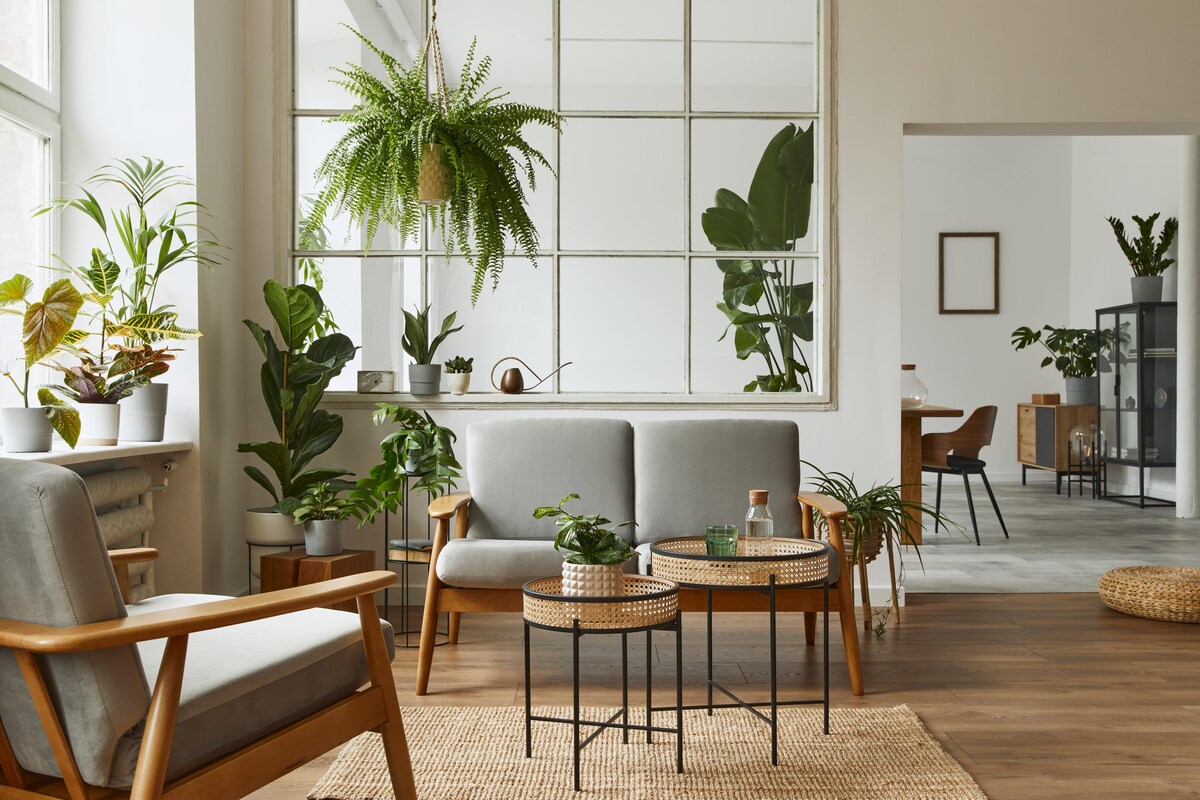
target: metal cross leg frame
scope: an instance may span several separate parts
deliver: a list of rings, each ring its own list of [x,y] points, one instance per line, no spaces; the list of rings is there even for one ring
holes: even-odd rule
[[[686,706],[685,710],[706,709],[709,716],[713,715],[713,708],[743,708],[768,724],[771,730],[771,765],[778,766],[778,708],[782,706],[810,705],[821,704],[823,708],[823,734],[829,735],[829,582],[822,583],[823,601],[823,694],[821,699],[779,701],[778,696],[777,669],[777,627],[776,594],[780,589],[799,588],[814,588],[808,584],[793,584],[777,587],[775,575],[771,574],[767,587],[738,587],[724,586],[714,587],[700,586],[707,592],[707,675],[708,693],[707,704],[702,706]],[[713,591],[731,589],[759,592],[769,598],[770,682],[770,701],[747,702],[714,680],[713,659]],[[713,704],[713,688],[732,699],[733,703]],[[770,706],[770,715],[764,714],[759,708]]]
[[[526,758],[532,758],[532,722],[568,723],[573,726],[573,774],[575,791],[581,791],[580,756],[584,748],[605,730],[610,728],[622,730],[623,744],[629,744],[629,730],[645,731],[646,743],[651,743],[653,731],[676,734],[677,773],[683,773],[682,630],[682,613],[677,611],[673,620],[657,625],[624,629],[581,629],[577,618],[571,628],[543,625],[526,619],[524,625],[525,723]],[[532,695],[530,634],[533,627],[545,630],[570,633],[572,640],[573,716],[569,718],[532,715]],[[605,721],[581,720],[580,683],[580,640],[584,635],[620,633],[622,646],[622,707]],[[656,630],[674,631],[676,656],[676,702],[674,706],[656,708],[652,704],[652,633]],[[646,633],[646,722],[642,725],[629,723],[628,640],[629,633]],[[675,711],[676,725],[673,729],[652,724],[654,711]],[[590,598],[578,597],[571,601],[587,602],[594,599],[611,602],[612,598]],[[584,725],[596,728],[581,740],[581,729]]]

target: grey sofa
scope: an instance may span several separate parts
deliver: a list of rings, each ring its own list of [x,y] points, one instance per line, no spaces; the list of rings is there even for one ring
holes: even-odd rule
[[[412,796],[412,781],[389,664],[392,651],[390,626],[378,624],[372,593],[395,581],[389,573],[373,573],[315,587],[237,599],[206,595],[165,595],[126,606],[82,478],[62,467],[0,459],[0,705],[0,762],[8,785],[26,786],[26,773],[62,778],[73,798],[83,785],[132,790],[132,798],[156,797],[203,766],[216,785],[209,796],[240,797],[296,766],[296,754],[319,744],[324,752],[349,737],[339,736],[361,719],[361,730],[384,726],[396,752],[397,797]],[[234,764],[238,752],[279,731],[292,739],[287,765],[271,764],[270,751],[262,751],[254,774]],[[301,730],[335,704],[340,707],[340,732]],[[363,596],[365,615],[327,610],[316,606]]]
[[[816,506],[840,521],[838,504],[815,495],[798,498],[800,480],[798,427],[785,420],[720,419],[629,422],[624,420],[585,418],[486,420],[469,425],[466,432],[466,476],[470,491],[439,498],[430,505],[430,516],[437,520],[416,689],[418,695],[426,693],[433,655],[435,615],[450,612],[450,640],[456,643],[462,612],[520,611],[520,587],[528,580],[560,573],[562,558],[551,545],[556,531],[552,519],[533,520],[534,507],[554,504],[572,491],[582,496],[573,506],[579,511],[601,514],[615,521],[634,520],[638,525],[620,530],[639,552],[626,569],[651,572],[650,544],[663,538],[701,534],[708,523],[740,524],[748,505],[748,489],[769,489],[776,536],[811,536],[811,513]],[[831,610],[841,612],[842,629],[856,692],[861,693],[857,635],[851,598],[841,580],[831,595]],[[810,641],[821,594],[798,591],[781,595],[789,610],[807,611],[806,626]],[[728,593],[717,600],[727,610],[754,608],[758,598],[729,598]],[[680,597],[685,610],[699,610],[698,598],[686,591]],[[832,543],[841,549],[840,528]]]

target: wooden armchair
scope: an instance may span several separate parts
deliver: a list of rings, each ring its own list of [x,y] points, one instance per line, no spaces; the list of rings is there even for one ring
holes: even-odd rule
[[[158,555],[152,548],[114,552],[109,562],[83,482],[68,469],[0,460],[0,481],[6,495],[0,514],[0,691],[0,799],[67,798],[71,800],[243,797],[362,732],[380,730],[396,797],[408,800],[417,796],[390,664],[390,628],[381,625],[372,595],[397,580],[391,572],[375,572],[241,599],[181,594],[150,598],[127,609],[120,595],[128,565]],[[357,601],[358,616],[319,607],[352,599]]]

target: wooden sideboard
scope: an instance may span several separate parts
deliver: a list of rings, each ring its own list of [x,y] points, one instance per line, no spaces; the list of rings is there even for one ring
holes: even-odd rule
[[[1055,472],[1057,492],[1061,492],[1062,477],[1068,473],[1069,449],[1069,434],[1074,427],[1096,421],[1096,407],[1092,405],[1039,405],[1025,403],[1017,405],[1017,460],[1022,466],[1022,485],[1026,483],[1027,470],[1031,468]]]

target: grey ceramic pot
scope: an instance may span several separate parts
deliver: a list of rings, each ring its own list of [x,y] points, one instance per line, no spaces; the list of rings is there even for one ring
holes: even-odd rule
[[[310,556],[329,556],[342,554],[342,533],[345,520],[319,520],[313,519],[304,523],[305,552]]]
[[[1131,278],[1132,294],[1132,299],[1134,303],[1157,302],[1162,301],[1163,285],[1163,276],[1136,276]]]
[[[1098,401],[1098,377],[1094,376],[1087,378],[1066,378],[1066,403],[1073,405],[1096,405]]]
[[[409,390],[412,395],[436,395],[440,393],[441,374],[442,364],[430,364],[426,365],[410,364],[408,368],[409,372]]]

